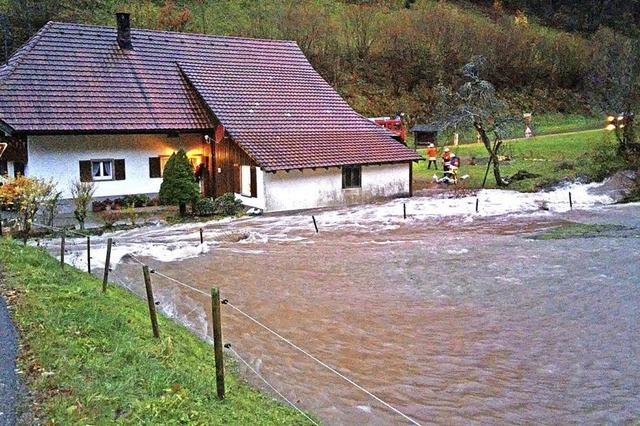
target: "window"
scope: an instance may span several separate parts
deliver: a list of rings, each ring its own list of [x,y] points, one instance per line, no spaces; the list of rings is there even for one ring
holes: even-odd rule
[[[196,170],[198,166],[203,163],[203,156],[201,155],[192,155],[188,156],[188,158],[189,161],[193,170]]]
[[[355,188],[361,188],[361,166],[342,166],[342,189]]]
[[[162,176],[167,163],[170,158],[170,156],[160,156],[160,166],[161,176]]]
[[[163,176],[165,168],[171,156],[163,155],[156,157],[149,157],[149,176],[152,178],[159,178]],[[207,167],[208,159],[209,157],[197,154],[199,155],[192,155],[188,156],[189,163],[194,171],[199,170],[199,167],[204,164],[204,167]]]
[[[91,160],[91,168],[92,178],[94,181],[107,180],[113,180],[113,160]]]
[[[125,159],[101,159],[99,160],[84,160],[79,162],[80,178],[81,182],[103,181],[114,180],[125,180],[126,176],[125,169]]]

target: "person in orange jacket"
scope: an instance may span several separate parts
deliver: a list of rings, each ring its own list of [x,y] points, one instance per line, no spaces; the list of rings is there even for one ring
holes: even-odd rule
[[[444,165],[443,168],[444,172],[449,171],[450,166],[451,156],[449,148],[445,148],[442,157]]]
[[[428,163],[428,167],[426,168],[430,169],[432,164],[434,165],[435,170],[438,170],[437,165],[436,159],[437,157],[437,149],[433,143],[430,143],[427,150]]]

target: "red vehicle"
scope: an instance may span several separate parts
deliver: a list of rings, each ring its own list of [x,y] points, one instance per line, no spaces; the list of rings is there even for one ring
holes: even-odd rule
[[[404,144],[406,144],[407,131],[403,121],[398,115],[396,118],[386,117],[378,117],[368,118],[373,122],[378,125],[384,127],[393,133],[395,139]]]

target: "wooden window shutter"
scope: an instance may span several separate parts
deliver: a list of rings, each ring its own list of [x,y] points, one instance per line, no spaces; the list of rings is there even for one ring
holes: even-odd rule
[[[251,166],[250,171],[250,189],[252,199],[257,197],[257,171],[255,166]]]
[[[234,167],[233,172],[233,189],[234,193],[241,193],[241,169],[239,164],[234,164],[233,167]]]
[[[80,174],[80,181],[83,182],[90,182],[93,180],[91,166],[91,161],[81,161],[79,162]]]
[[[125,170],[125,160],[123,159],[117,159],[115,160],[114,161],[114,179],[117,180],[125,180],[126,175]]]
[[[157,178],[161,177],[161,166],[160,157],[150,157],[149,160],[149,174],[150,178]]]

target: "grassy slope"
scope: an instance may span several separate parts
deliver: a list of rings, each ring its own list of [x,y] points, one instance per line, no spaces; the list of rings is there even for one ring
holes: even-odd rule
[[[501,171],[504,176],[510,176],[522,169],[542,177],[512,183],[509,188],[524,191],[533,191],[550,184],[582,176],[588,179],[592,176],[592,161],[590,157],[598,145],[604,143],[606,136],[602,130],[596,130],[573,134],[540,136],[527,140],[517,140],[506,142],[501,153],[510,156],[513,160],[501,164]],[[483,144],[474,144],[462,145],[452,150],[463,159],[459,177],[469,173],[470,177],[465,185],[470,188],[477,188],[481,187],[483,177],[486,170],[486,163],[477,165],[470,165],[466,162],[473,156],[486,159],[488,155]],[[419,182],[430,181],[434,172],[426,169],[426,162],[422,162],[414,166],[414,179]],[[495,187],[495,181],[491,170],[487,182],[487,188]],[[573,163],[574,169],[563,169],[559,167],[563,162]],[[441,163],[439,174],[442,177]],[[418,150],[423,155],[424,151]]]
[[[305,419],[292,410],[241,382],[231,363],[227,363],[227,398],[221,403],[216,398],[212,347],[169,319],[159,318],[162,339],[152,339],[146,304],[135,296],[115,286],[103,295],[99,289],[101,283],[87,274],[69,267],[61,272],[58,262],[41,249],[26,247],[4,239],[0,243],[0,261],[4,267],[4,286],[19,293],[14,317],[27,351],[20,360],[20,368],[31,373],[29,383],[40,401],[40,415],[52,423],[71,424],[106,424],[114,422],[136,424],[304,424]]]
[[[533,119],[532,128],[537,136],[597,129],[604,127],[604,118],[602,117],[573,114],[547,113],[549,114],[534,115]],[[524,136],[524,123],[517,122],[509,126],[504,136],[506,139],[515,138],[520,138]],[[461,144],[476,141],[476,134],[474,130],[471,129],[459,132],[459,140]],[[447,145],[452,139],[453,129],[449,129],[438,136],[438,145]],[[410,133],[408,143],[413,144],[412,135]]]

